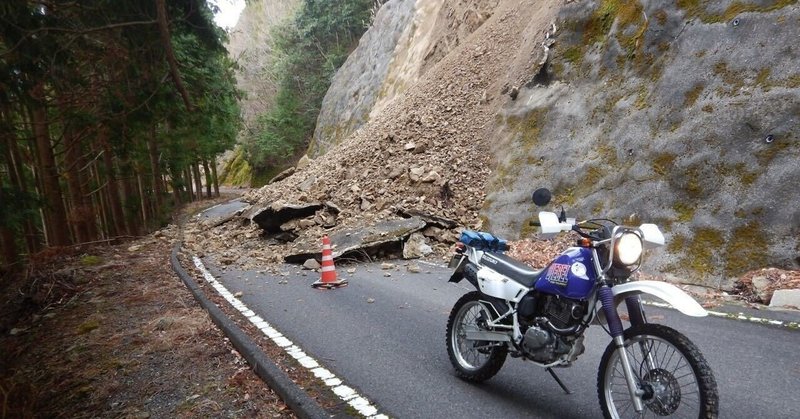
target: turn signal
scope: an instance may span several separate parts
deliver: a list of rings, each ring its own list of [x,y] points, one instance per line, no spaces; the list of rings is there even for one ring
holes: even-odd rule
[[[577,244],[580,247],[586,248],[590,248],[592,245],[591,240],[590,240],[586,238],[579,238]]]

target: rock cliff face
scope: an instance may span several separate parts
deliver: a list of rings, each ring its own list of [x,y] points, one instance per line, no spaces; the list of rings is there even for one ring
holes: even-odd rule
[[[465,1],[425,0],[390,0],[382,6],[376,16],[372,26],[362,37],[357,48],[338,71],[323,101],[310,152],[312,156],[321,155],[346,138],[357,129],[383,111],[388,104],[416,83],[426,71],[445,56],[490,17],[499,2],[474,0]]]
[[[276,89],[273,80],[267,72],[271,65],[271,61],[274,57],[270,49],[272,28],[292,15],[300,3],[300,0],[249,0],[234,30],[230,33],[228,47],[229,54],[237,63],[240,67],[236,74],[238,88],[247,93],[241,103],[244,122],[244,129],[248,129],[253,123],[258,115],[266,112],[272,104]]]
[[[536,186],[552,188],[557,204],[579,218],[595,216],[657,222],[665,229],[669,247],[653,253],[647,266],[711,285],[725,278],[767,265],[797,267],[800,250],[800,187],[800,70],[797,65],[800,41],[800,9],[795,1],[744,3],[726,0],[702,7],[699,2],[543,1],[392,0],[385,4],[372,27],[338,75],[325,99],[315,137],[314,160],[291,176],[250,196],[252,202],[262,205],[278,201],[331,201],[342,208],[342,220],[364,225],[372,219],[389,217],[395,208],[413,209],[453,219],[468,227],[488,229],[512,239],[533,234],[526,225],[536,212],[528,197]]]
[[[661,2],[582,2],[570,3],[560,11],[550,61],[539,77],[522,89],[517,100],[508,102],[497,116],[502,121],[495,132],[497,171],[489,186],[485,210],[493,229],[512,236],[523,230],[532,213],[528,200],[530,185],[551,186],[560,204],[575,210],[577,217],[606,216],[618,219],[634,215],[637,220],[650,220],[665,227],[669,247],[648,262],[661,270],[712,282],[768,265],[798,266],[800,214],[794,203],[800,202],[800,77],[800,47],[800,9],[796,4],[754,5],[720,1],[711,6],[679,7]]]

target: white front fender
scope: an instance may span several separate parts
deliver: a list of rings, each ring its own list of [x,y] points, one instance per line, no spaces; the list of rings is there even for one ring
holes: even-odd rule
[[[663,282],[653,281],[635,281],[612,287],[615,305],[617,305],[627,297],[640,294],[650,294],[666,302],[684,314],[695,317],[703,317],[708,315],[707,311],[690,296],[682,290],[671,284]]]

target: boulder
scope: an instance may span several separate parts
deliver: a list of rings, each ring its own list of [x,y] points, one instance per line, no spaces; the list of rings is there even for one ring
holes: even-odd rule
[[[306,269],[311,270],[315,270],[320,268],[321,266],[319,262],[316,259],[310,258],[303,263],[303,267]]]
[[[800,309],[800,289],[783,289],[779,290],[776,290],[773,294],[769,304],[770,307],[778,307]]]
[[[751,279],[753,287],[753,292],[761,301],[765,303],[769,303],[771,296],[771,291],[769,290],[769,286],[771,282],[768,276],[755,276]]]
[[[410,235],[403,248],[403,259],[410,259],[419,258],[430,254],[433,250],[427,243],[424,235],[418,232],[417,232]]]

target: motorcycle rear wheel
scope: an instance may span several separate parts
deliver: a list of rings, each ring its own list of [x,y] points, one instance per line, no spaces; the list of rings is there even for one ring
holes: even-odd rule
[[[613,342],[609,344],[603,355],[598,373],[598,394],[604,418],[645,417],[655,417],[668,416],[690,418],[716,418],[718,414],[718,397],[717,386],[711,369],[697,347],[686,337],[672,328],[657,324],[644,324],[629,328],[624,332],[625,346],[636,379],[644,393],[644,410],[640,414],[636,413],[626,382],[619,352]]]
[[[454,306],[448,319],[446,341],[449,358],[455,369],[457,376],[467,381],[478,382],[484,381],[496,375],[503,365],[506,359],[508,349],[506,345],[492,346],[490,342],[472,341],[466,339],[466,330],[486,330],[485,323],[491,315],[479,302],[480,296],[479,292],[470,292],[459,299]]]

